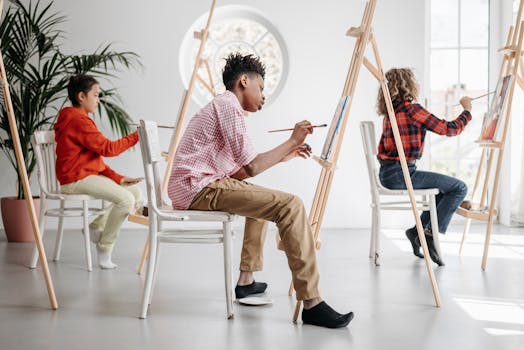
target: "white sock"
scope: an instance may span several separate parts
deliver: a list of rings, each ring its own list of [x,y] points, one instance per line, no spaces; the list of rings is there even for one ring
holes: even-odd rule
[[[97,252],[99,265],[102,269],[113,269],[117,267],[118,265],[112,262],[111,257],[111,252],[106,251],[102,251],[98,249],[97,248]]]

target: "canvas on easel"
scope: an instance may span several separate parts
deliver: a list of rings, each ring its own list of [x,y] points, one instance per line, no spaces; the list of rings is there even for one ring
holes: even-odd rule
[[[492,101],[489,111],[485,115],[483,121],[480,140],[487,141],[494,140],[498,127],[499,122],[504,112],[507,100],[508,89],[512,81],[513,77],[512,75],[506,75],[497,83],[497,87],[495,91],[495,95]]]
[[[350,97],[348,96],[342,96],[340,99],[330,125],[330,127],[325,140],[321,155],[321,159],[328,160],[329,157],[332,151],[335,140],[339,132],[341,122]]]

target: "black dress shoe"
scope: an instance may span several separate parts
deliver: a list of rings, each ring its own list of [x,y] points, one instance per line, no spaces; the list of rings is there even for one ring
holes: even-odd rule
[[[346,314],[341,314],[337,312],[333,309],[326,303],[323,301],[315,306],[309,309],[303,309],[302,314],[302,320],[304,324],[309,324],[322,327],[331,328],[337,328],[346,327],[353,318],[354,316],[353,311]]]
[[[243,286],[238,286],[238,284],[235,288],[235,293],[236,299],[241,299],[246,297],[250,295],[257,294],[265,292],[265,291],[267,287],[267,283],[261,282],[257,282],[253,281],[251,284]]]
[[[435,263],[440,266],[444,266],[445,265],[443,261],[441,259],[438,253],[434,244],[433,236],[431,235],[425,234],[425,236],[431,260]]]
[[[420,242],[418,238],[418,233],[416,227],[414,227],[405,231],[405,233],[410,242],[412,246],[413,252],[414,255],[420,258],[424,258],[424,256],[420,251],[420,246],[421,248]]]

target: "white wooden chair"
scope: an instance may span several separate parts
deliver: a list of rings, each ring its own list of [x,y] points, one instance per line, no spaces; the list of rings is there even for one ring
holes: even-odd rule
[[[386,188],[381,184],[377,167],[377,141],[375,135],[374,123],[370,121],[362,121],[360,125],[370,184],[372,215],[372,222],[369,257],[374,259],[376,266],[380,265],[380,222],[381,210],[407,210],[411,211],[411,204],[408,198],[401,201],[384,201],[382,197],[391,198],[391,196],[398,196],[409,197],[408,190],[394,190]],[[436,196],[440,191],[436,188],[428,189],[415,189],[414,192],[416,196],[421,198],[417,202],[417,209],[423,211],[429,210],[432,229],[435,247],[442,260],[442,256],[440,248],[438,228],[438,223],[436,207]]]
[[[232,255],[232,222],[237,216],[226,212],[186,210],[175,210],[165,204],[162,198],[162,181],[160,165],[164,160],[161,156],[159,148],[159,142],[157,126],[156,122],[140,120],[139,136],[146,182],[148,202],[149,230],[149,242],[150,248],[145,285],[144,286],[141,309],[139,317],[143,319],[147,317],[151,303],[159,257],[158,253],[159,243],[221,243],[223,247],[223,256],[227,313],[228,318],[233,318],[232,279],[231,259]],[[219,229],[163,229],[162,224],[167,221],[176,222],[184,221],[215,222],[222,224]]]
[[[53,260],[58,261],[60,257],[64,228],[63,221],[64,217],[83,217],[83,223],[85,252],[87,267],[88,271],[92,271],[92,261],[90,245],[90,241],[89,224],[88,220],[90,216],[100,215],[104,212],[103,203],[101,208],[94,208],[89,206],[89,201],[97,199],[88,195],[78,194],[65,194],[61,192],[59,183],[56,178],[55,163],[56,165],[56,156],[55,149],[56,147],[54,131],[36,131],[32,136],[31,141],[37,162],[38,176],[38,181],[41,189],[40,193],[41,199],[39,221],[39,226],[42,237],[44,235],[45,229],[46,216],[54,217],[58,217],[58,230],[55,245],[54,256]],[[29,266],[31,268],[35,268],[38,260],[38,252],[35,246]],[[60,208],[47,208],[49,200],[56,200],[60,201]],[[66,206],[66,201],[82,201],[82,207],[72,207]]]

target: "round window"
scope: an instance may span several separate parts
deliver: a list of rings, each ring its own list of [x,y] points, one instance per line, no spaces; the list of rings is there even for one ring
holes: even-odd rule
[[[265,84],[264,92],[266,97],[266,104],[270,104],[281,90],[285,81],[288,69],[288,59],[285,44],[280,34],[274,26],[262,13],[250,7],[237,5],[230,5],[216,8],[209,30],[209,35],[202,56],[202,60],[197,75],[197,79],[193,88],[192,99],[202,106],[211,100],[215,94],[222,93],[225,89],[222,80],[222,70],[225,64],[225,59],[230,53],[237,52],[244,54],[252,54],[259,57],[266,67]],[[200,44],[200,40],[194,38],[193,32],[204,29],[208,16],[208,12],[196,20],[186,34],[182,43],[179,60],[182,79],[187,89]]]

